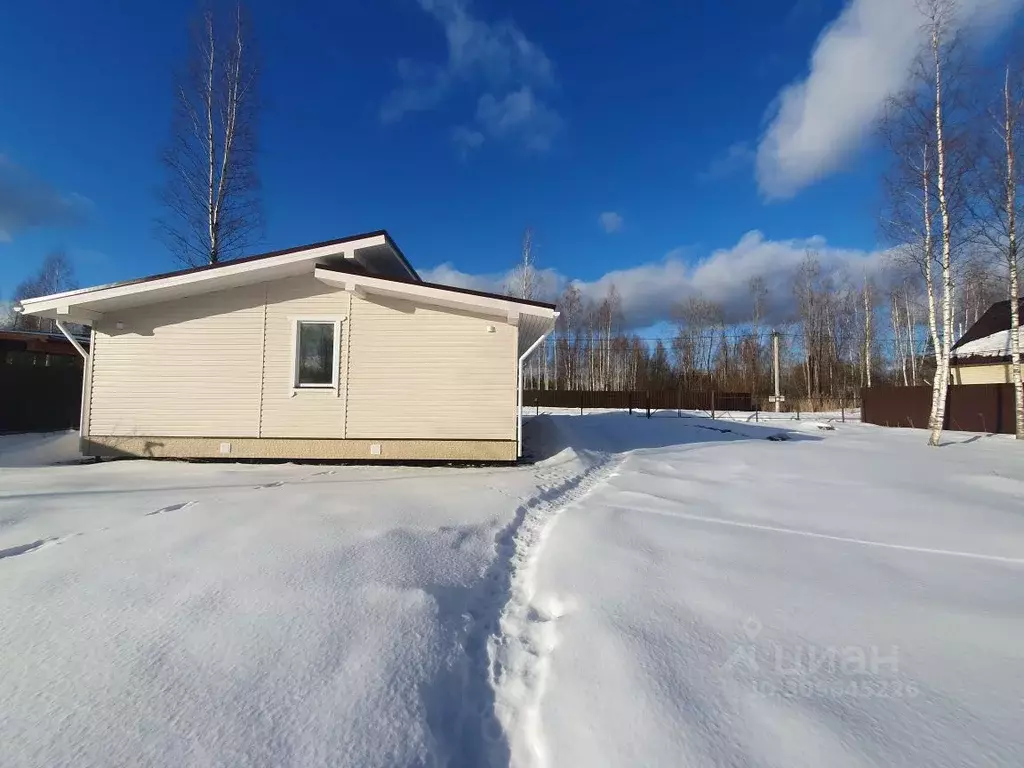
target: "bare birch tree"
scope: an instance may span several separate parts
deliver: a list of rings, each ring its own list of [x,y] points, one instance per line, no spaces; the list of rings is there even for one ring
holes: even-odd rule
[[[72,290],[77,287],[73,266],[64,251],[54,251],[46,256],[39,269],[35,274],[21,282],[15,289],[13,297],[16,302],[26,299]],[[56,332],[56,326],[53,320],[34,316],[15,315],[13,325],[16,330]]]
[[[936,258],[934,228],[934,153],[931,127],[931,109],[921,88],[915,87],[889,101],[881,128],[891,159],[884,181],[885,205],[881,221],[882,230],[897,246],[891,254],[898,268],[918,273],[923,283],[923,299],[930,347],[937,356],[940,348],[938,318],[935,300],[935,284]],[[909,291],[905,296],[909,316]],[[933,390],[933,416],[935,399]]]
[[[917,6],[922,15],[925,41],[908,89],[890,101],[882,128],[893,160],[886,180],[887,205],[882,227],[897,244],[898,259],[917,265],[923,278],[929,337],[937,368],[932,383],[932,403],[929,421],[931,446],[939,444],[944,421],[950,371],[949,361],[954,332],[955,266],[960,243],[954,242],[956,221],[964,214],[966,177],[970,167],[964,160],[962,121],[954,117],[957,91],[955,78],[951,89],[949,80],[956,70],[954,22],[958,10],[954,0],[918,0]]]
[[[1015,409],[1015,431],[1017,439],[1024,439],[1024,389],[1022,385],[1019,335],[1020,321],[1019,249],[1017,226],[1021,203],[1017,192],[1022,179],[1016,155],[1022,128],[1020,117],[1024,108],[1024,80],[1019,70],[1007,64],[1002,74],[999,97],[993,105],[982,111],[976,163],[980,168],[972,201],[973,229],[980,244],[990,252],[997,254],[1004,270],[1010,313],[1009,341],[1010,363],[1010,382],[1014,386]],[[980,303],[986,308],[991,303],[983,288],[978,289]]]
[[[581,294],[577,285],[571,282],[566,287],[558,302],[559,317],[556,322],[556,331],[561,337],[557,343],[561,350],[560,356],[563,368],[563,380],[567,389],[575,389],[582,388],[580,358],[580,338],[583,310]]]
[[[1007,238],[1005,253],[1007,265],[1010,318],[1010,342],[1011,378],[1015,395],[1015,435],[1018,440],[1024,439],[1024,385],[1022,381],[1020,349],[1020,300],[1018,246],[1016,227],[1017,215],[1017,188],[1019,181],[1019,172],[1016,165],[1016,148],[1022,102],[1019,91],[1011,95],[1010,67],[1006,67],[1003,94],[1004,109],[1003,134],[1005,152],[1005,215]]]
[[[944,77],[947,54],[952,41],[951,22],[957,10],[954,0],[921,0],[921,7],[926,19],[932,65],[934,93],[934,134],[936,165],[935,183],[941,236],[940,249],[942,328],[941,346],[936,348],[937,369],[933,385],[934,394],[929,445],[939,446],[944,422],[950,374],[950,354],[953,332],[953,310],[954,294],[952,213],[950,199],[949,161],[946,131],[947,119],[945,111]]]
[[[249,19],[241,3],[232,8],[229,24],[224,24],[212,5],[204,6],[193,26],[190,60],[176,85],[171,139],[162,159],[168,177],[161,195],[166,211],[157,223],[161,236],[179,261],[192,266],[215,264],[238,255],[254,240],[262,225],[257,159],[258,71]]]
[[[506,291],[511,295],[525,299],[530,299],[534,297],[539,287],[539,281],[533,251],[533,229],[528,227],[524,231],[521,246],[520,259],[510,274],[506,286]]]

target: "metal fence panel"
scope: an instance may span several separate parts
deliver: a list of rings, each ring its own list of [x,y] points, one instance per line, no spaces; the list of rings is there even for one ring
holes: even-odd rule
[[[1013,434],[1015,430],[1013,386],[1009,384],[987,384],[983,385],[957,385],[949,387],[944,428],[960,431]],[[913,387],[875,387],[862,389],[862,421],[882,426],[927,428],[931,407],[932,388],[927,386]]]
[[[673,409],[702,410],[706,411],[719,410],[754,411],[755,407],[751,393],[726,393],[707,391],[666,390],[634,391],[550,390],[524,390],[523,402],[526,407],[542,407],[597,409],[603,408],[618,409],[645,409],[649,407],[653,410]]]

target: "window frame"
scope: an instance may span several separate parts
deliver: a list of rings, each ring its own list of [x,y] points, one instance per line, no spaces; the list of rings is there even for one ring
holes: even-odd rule
[[[291,318],[292,333],[291,350],[292,363],[291,370],[290,390],[293,397],[297,392],[333,390],[338,393],[340,387],[340,373],[341,331],[344,318],[334,317],[311,317],[304,316]],[[333,327],[332,362],[332,378],[330,383],[314,384],[299,384],[300,367],[299,354],[300,346],[299,335],[302,324],[329,325]]]

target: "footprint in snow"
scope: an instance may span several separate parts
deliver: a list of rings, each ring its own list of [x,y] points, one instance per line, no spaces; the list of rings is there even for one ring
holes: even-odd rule
[[[0,550],[0,560],[34,552],[61,543],[64,539],[60,537],[53,538],[41,539],[36,541]]]
[[[183,509],[193,506],[196,502],[194,500],[185,502],[174,504],[146,513],[146,516],[152,516],[167,512],[177,511]]]

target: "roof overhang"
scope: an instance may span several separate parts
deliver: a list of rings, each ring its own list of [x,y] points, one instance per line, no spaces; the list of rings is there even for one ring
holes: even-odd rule
[[[523,354],[539,338],[553,331],[558,313],[552,305],[477,292],[469,292],[453,287],[422,283],[414,283],[348,273],[317,264],[313,274],[319,281],[363,297],[377,296],[415,302],[424,305],[471,312],[515,325],[519,327],[519,355]]]
[[[422,282],[412,269],[399,269],[400,274],[378,276],[359,273],[377,259],[390,260],[392,264],[406,263],[385,231],[368,235],[254,257],[127,282],[65,292],[21,301],[16,310],[24,314],[51,318],[92,326],[108,313],[296,276],[311,274],[322,283],[360,295],[388,297],[449,309],[468,311],[518,326],[519,353],[526,351],[536,340],[552,331],[558,314],[552,304]]]
[[[23,314],[62,319],[91,326],[105,313],[310,273],[317,262],[330,259],[349,259],[361,263],[374,254],[393,246],[386,233],[376,233],[368,236],[220,264],[214,267],[193,269],[128,282],[71,291],[21,301],[16,309]]]

